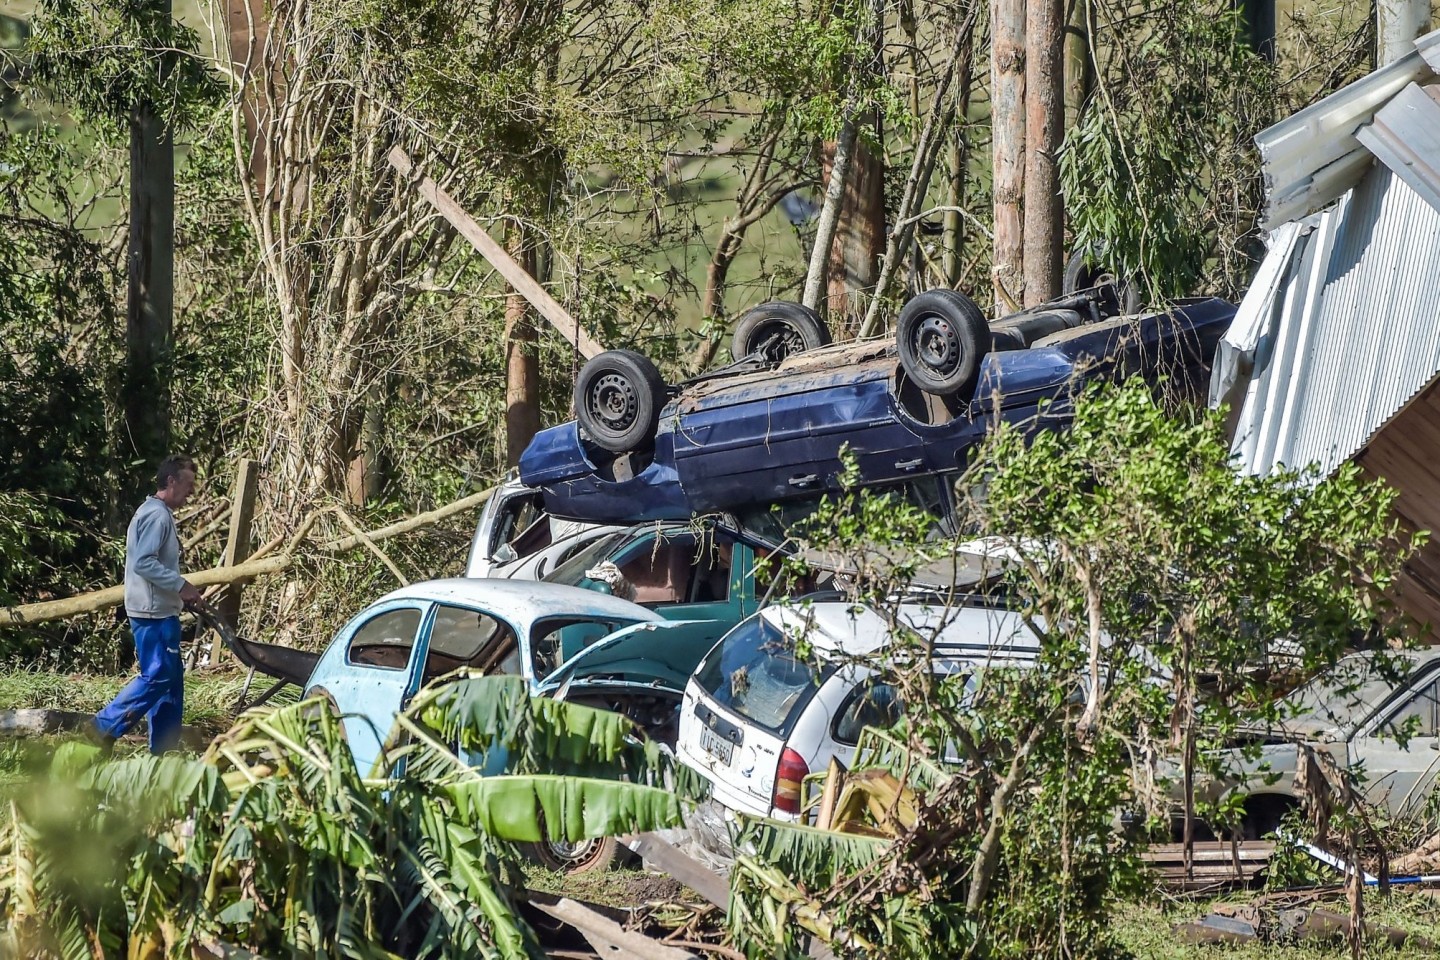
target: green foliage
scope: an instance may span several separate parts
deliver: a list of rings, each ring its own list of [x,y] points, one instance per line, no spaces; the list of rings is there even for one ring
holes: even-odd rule
[[[201,112],[219,101],[222,89],[199,55],[199,36],[168,16],[169,0],[39,0],[26,52],[35,78],[52,98],[68,107],[79,119],[95,121],[94,129],[101,134],[127,136],[132,111],[142,104],[149,105],[171,130],[186,127]]]
[[[899,958],[969,954],[998,957],[1119,955],[1112,922],[1117,903],[1149,886],[1137,852],[1145,831],[1122,826],[1121,812],[1148,811],[1168,830],[1174,774],[1222,776],[1219,747],[1237,728],[1282,717],[1275,684],[1286,681],[1271,648],[1281,640],[1292,650],[1284,670],[1314,672],[1354,643],[1385,644],[1400,632],[1385,598],[1407,549],[1390,511],[1394,493],[1346,468],[1329,478],[1294,472],[1256,478],[1235,473],[1219,412],[1168,413],[1139,381],[1122,387],[1092,389],[1079,398],[1069,430],[1031,434],[1007,426],[989,438],[958,487],[957,498],[972,505],[996,577],[988,601],[1018,612],[1039,645],[1032,663],[994,660],[935,673],[931,655],[935,638],[953,616],[955,597],[906,590],[908,580],[964,545],[937,541],[924,511],[853,488],[825,502],[797,532],[797,547],[850,573],[850,595],[888,619],[892,646],[878,667],[903,692],[904,721],[888,732],[867,731],[851,770],[888,769],[916,791],[917,822],[880,843],[803,827],[756,823],[743,840],[757,852],[738,868],[731,928],[749,956],[800,956],[802,930],[817,934],[843,954],[879,952]],[[1337,808],[1335,827],[1350,825],[1350,811]]]
[[[1173,4],[1149,6],[1141,15],[1121,17],[1109,8],[1096,8],[1092,28],[1100,58],[1098,86],[1067,138],[1060,157],[1062,190],[1076,249],[1104,250],[1098,257],[1126,275],[1143,275],[1153,299],[1190,294],[1203,277],[1232,296],[1248,278],[1242,238],[1252,229],[1261,187],[1249,138],[1274,119],[1275,75],[1273,69],[1248,47],[1240,8],[1218,0],[1182,0]]]
[[[513,843],[550,837],[570,840],[672,826],[679,822],[679,801],[672,792],[623,782],[528,772],[485,778],[459,753],[426,734],[426,722],[475,741],[477,719],[496,724],[483,737],[521,757],[529,745],[594,739],[598,767],[620,753],[611,733],[626,723],[563,704],[536,707],[504,678],[484,678],[426,691],[398,722],[418,739],[393,738],[381,767],[396,771],[390,779],[364,779],[354,764],[338,718],[318,700],[250,712],[200,760],[176,756],[97,762],[94,748],[70,743],[57,754],[50,779],[17,800],[0,864],[5,949],[32,957],[89,957],[92,943],[109,955],[183,955],[219,943],[239,944],[262,955],[389,957],[543,956],[534,934],[518,910],[519,852]],[[488,695],[514,712],[485,712],[475,705]]]

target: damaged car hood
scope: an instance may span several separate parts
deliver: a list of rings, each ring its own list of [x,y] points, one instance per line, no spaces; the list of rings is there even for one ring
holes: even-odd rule
[[[706,620],[637,623],[616,632],[589,646],[562,664],[539,685],[539,691],[547,693],[567,685],[601,683],[658,687],[682,693],[694,669],[729,626],[723,622]]]

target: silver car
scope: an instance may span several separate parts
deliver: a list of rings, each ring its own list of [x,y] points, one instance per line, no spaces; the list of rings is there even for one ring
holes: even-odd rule
[[[1304,743],[1329,754],[1339,766],[1358,773],[1365,796],[1372,804],[1397,816],[1420,813],[1434,790],[1440,767],[1440,649],[1384,654],[1400,675],[1382,667],[1375,654],[1352,654],[1286,698],[1290,716],[1276,728],[1246,733],[1246,739],[1261,743],[1259,758],[1247,759],[1237,747],[1227,764],[1234,775],[1205,786],[1204,794],[1213,800],[1235,790],[1246,794],[1242,833],[1247,837],[1258,837],[1275,830],[1284,814],[1299,803],[1295,783],[1299,754],[1296,743]]]

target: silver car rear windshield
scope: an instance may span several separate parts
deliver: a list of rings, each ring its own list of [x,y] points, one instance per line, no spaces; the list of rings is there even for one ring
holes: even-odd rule
[[[721,704],[775,735],[787,736],[803,709],[830,671],[818,669],[796,657],[793,642],[764,617],[754,617],[735,628],[708,654],[696,672],[696,679],[703,689]]]

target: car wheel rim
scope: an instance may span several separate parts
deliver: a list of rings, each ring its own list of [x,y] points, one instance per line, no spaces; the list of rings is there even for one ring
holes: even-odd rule
[[[626,430],[635,422],[638,399],[635,391],[627,378],[617,374],[605,374],[598,379],[592,389],[590,403],[592,413],[606,428],[618,433]]]
[[[953,326],[943,318],[931,315],[925,318],[918,326],[914,340],[918,358],[929,368],[941,374],[948,373],[958,365],[960,350],[960,340]]]
[[[757,338],[762,354],[775,361],[782,360],[789,356],[803,351],[805,347],[803,337],[793,325],[783,322],[776,322],[762,327]]]
[[[545,845],[550,855],[557,864],[563,867],[571,867],[582,865],[595,857],[601,846],[601,841],[590,839],[573,843],[557,840],[547,840]]]

